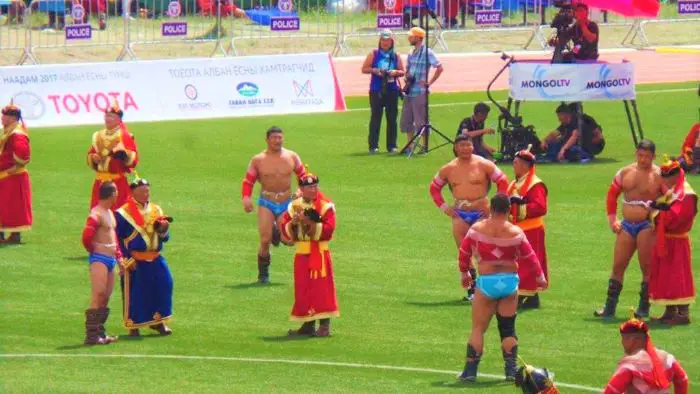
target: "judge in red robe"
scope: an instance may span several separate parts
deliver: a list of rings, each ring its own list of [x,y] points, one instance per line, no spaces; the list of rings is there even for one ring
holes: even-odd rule
[[[689,237],[698,208],[698,197],[692,188],[685,180],[685,174],[678,161],[672,160],[663,164],[661,168],[661,174],[669,190],[667,194],[656,201],[651,205],[659,211],[653,213],[657,234],[657,241],[652,254],[652,261],[650,271],[650,303],[657,305],[664,305],[666,309],[664,314],[656,320],[661,323],[672,325],[690,324],[689,305],[695,301],[695,292],[692,268],[691,247]]]
[[[679,161],[681,162],[682,166],[687,172],[696,174],[700,173],[700,123],[695,123],[686,137],[681,148],[681,156]]]
[[[620,361],[614,374],[606,386],[604,394],[638,393],[643,394],[668,394],[672,385],[675,394],[689,394],[689,387],[687,374],[673,355],[655,347],[651,340],[648,324],[634,318],[621,325],[620,330],[625,355]]]
[[[335,213],[334,204],[321,193],[318,188],[319,177],[307,172],[299,181],[301,196],[293,201],[281,219],[279,225],[282,238],[289,243],[293,242],[297,246],[294,261],[294,289],[295,299],[289,320],[303,322],[301,329],[288,331],[290,336],[314,336],[325,337],[330,335],[330,318],[339,316],[329,242],[332,238],[335,228]],[[320,320],[320,327],[316,329],[315,320]]]
[[[30,231],[33,220],[30,179],[26,168],[30,160],[30,141],[21,116],[21,109],[11,103],[2,109],[2,134],[0,134],[0,243],[9,244],[21,244],[20,232]],[[10,233],[9,237],[5,239],[4,233]]]
[[[547,187],[535,173],[535,157],[528,149],[517,152],[513,161],[513,166],[516,179],[511,182],[507,190],[511,203],[510,221],[523,230],[541,265],[546,279],[549,281],[545,243],[545,231],[543,219],[547,212]],[[539,292],[545,290],[538,287],[535,274],[519,261],[519,267],[518,274],[520,279],[518,292],[519,296],[519,309],[535,309],[540,307]]]
[[[97,205],[99,201],[99,189],[102,182],[111,181],[117,186],[118,194],[113,210],[117,209],[126,203],[131,195],[131,190],[126,175],[134,171],[139,159],[137,147],[133,136],[127,129],[122,120],[123,112],[116,102],[105,112],[105,129],[93,133],[92,143],[87,154],[87,163],[96,173],[92,191],[91,208]]]

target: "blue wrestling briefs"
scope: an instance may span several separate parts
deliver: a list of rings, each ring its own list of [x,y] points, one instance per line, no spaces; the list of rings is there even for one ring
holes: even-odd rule
[[[110,273],[113,269],[117,262],[116,258],[112,256],[109,256],[97,253],[91,253],[89,257],[89,264],[96,263],[101,263],[105,265]]]
[[[483,218],[483,216],[482,212],[478,211],[468,211],[457,209],[455,210],[459,217],[465,222],[470,225],[472,225]]]
[[[292,199],[289,199],[279,203],[276,203],[262,196],[260,196],[258,200],[258,204],[260,207],[264,207],[271,211],[276,218],[282,215],[287,209]]]
[[[651,223],[647,220],[635,223],[630,222],[625,220],[621,222],[622,229],[629,234],[635,239],[639,234],[639,233],[648,228],[651,228]]]
[[[497,300],[507,297],[517,292],[519,283],[519,277],[517,273],[496,273],[498,274],[480,275],[476,281],[476,286],[483,294],[492,299]]]

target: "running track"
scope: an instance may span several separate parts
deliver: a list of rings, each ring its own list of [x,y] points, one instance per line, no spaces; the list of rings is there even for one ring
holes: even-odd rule
[[[633,62],[636,67],[636,84],[700,81],[700,51],[690,51],[686,53],[669,53],[652,50],[619,49],[617,50],[601,50],[600,60],[615,63],[620,62],[624,59]],[[432,88],[432,92],[454,92],[485,91],[487,84],[504,64],[499,53],[465,54],[436,54],[446,70]],[[338,76],[341,88],[345,96],[367,96],[369,76],[361,74],[360,68],[365,57],[334,58],[335,69]],[[549,59],[552,55],[544,52],[507,52],[514,55],[516,59]],[[493,86],[494,90],[506,89],[508,77],[507,70]]]

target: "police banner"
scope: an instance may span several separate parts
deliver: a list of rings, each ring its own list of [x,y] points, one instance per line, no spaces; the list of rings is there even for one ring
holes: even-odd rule
[[[635,99],[634,65],[630,63],[611,64],[601,63],[575,64],[552,64],[521,61],[510,65],[510,75],[509,79],[510,95],[514,100],[543,101],[579,101],[602,100],[618,100]]]
[[[344,111],[346,107],[330,56],[322,53],[290,55],[124,62],[65,65],[49,65],[6,67],[0,68],[0,103],[7,103],[11,100],[20,107],[29,127],[63,126],[101,123],[104,112],[115,100],[125,112],[125,122],[234,117],[243,116]]]

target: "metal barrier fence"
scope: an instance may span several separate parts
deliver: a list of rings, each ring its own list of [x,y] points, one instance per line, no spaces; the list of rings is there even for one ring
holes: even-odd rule
[[[553,0],[237,0],[237,6],[230,0],[32,0],[26,7],[22,0],[0,0],[0,58],[18,63],[52,63],[57,61],[48,52],[53,51],[69,59],[83,54],[81,61],[90,60],[136,59],[137,55],[152,57],[192,56],[202,44],[212,44],[208,56],[324,51],[329,51],[335,56],[363,53],[376,45],[377,28],[390,28],[398,35],[406,35],[409,28],[422,23],[421,15],[430,12],[431,44],[440,50],[501,49],[527,48],[533,45],[546,49],[550,22],[558,9],[552,7]],[[668,33],[673,44],[700,43],[699,9],[695,14],[679,14],[679,4],[666,1],[657,20],[629,19],[606,13],[592,15],[601,24],[601,37],[605,37],[604,29],[617,30],[619,45],[650,46],[654,39]]]

